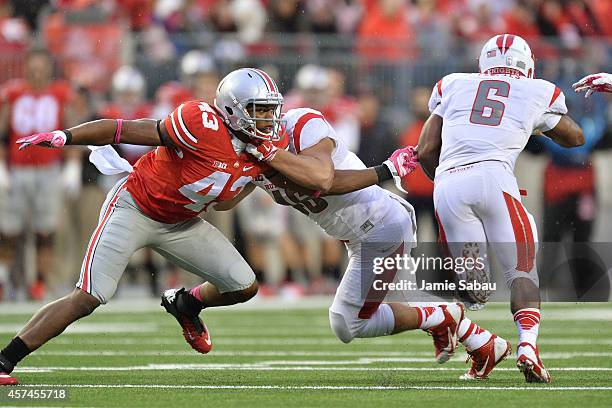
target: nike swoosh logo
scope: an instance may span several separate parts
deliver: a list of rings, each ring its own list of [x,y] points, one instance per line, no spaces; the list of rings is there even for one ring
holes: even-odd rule
[[[269,152],[271,150],[270,146],[266,145],[264,145],[264,150],[265,148],[266,152]]]
[[[253,168],[255,166],[244,166],[243,169],[243,171],[247,171]]]
[[[476,375],[479,376],[483,376],[487,368],[488,363],[489,359],[489,356],[488,356],[486,361],[485,362],[482,369],[476,372]]]
[[[210,346],[212,344],[210,339],[208,337],[204,339],[205,343]]]

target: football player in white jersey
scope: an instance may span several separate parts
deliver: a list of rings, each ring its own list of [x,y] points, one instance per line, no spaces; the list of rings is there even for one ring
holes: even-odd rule
[[[519,335],[519,345],[517,351],[517,366],[523,372],[527,382],[550,382],[551,378],[540,359],[536,341],[540,322],[540,301],[535,256],[537,249],[537,233],[534,219],[521,202],[521,197],[513,171],[516,159],[532,134],[540,132],[563,147],[581,146],[585,141],[581,129],[567,114],[564,95],[554,84],[534,77],[534,59],[529,45],[519,36],[504,34],[489,39],[482,49],[479,60],[480,73],[459,73],[447,75],[434,86],[429,104],[431,115],[423,128],[419,142],[418,157],[423,168],[435,182],[434,203],[441,234],[453,254],[460,253],[466,244],[477,243],[484,254],[487,242],[493,247],[511,291],[511,308]]]
[[[412,307],[405,303],[382,303],[388,291],[380,284],[392,282],[398,269],[393,265],[377,275],[373,269],[376,261],[410,254],[410,249],[416,245],[414,212],[410,204],[398,196],[374,184],[393,178],[398,180],[416,167],[413,149],[401,149],[395,152],[390,159],[380,166],[368,169],[354,154],[349,151],[320,112],[309,109],[302,108],[289,110],[283,118],[289,143],[288,150],[277,149],[270,141],[253,142],[246,146],[246,151],[276,170],[277,174],[258,177],[233,200],[216,206],[214,210],[227,210],[235,205],[258,185],[268,192],[278,203],[292,206],[314,220],[330,235],[345,242],[349,253],[349,264],[329,311],[330,326],[340,341],[348,343],[355,338],[383,336],[421,328],[430,333],[434,340],[436,360],[441,364],[450,358],[458,345],[460,332],[464,344],[476,351],[471,371],[475,370],[484,378],[511,351],[509,343],[475,324],[465,317],[463,305],[452,303]],[[236,78],[235,83],[226,82],[218,91],[215,104],[218,110],[228,115],[245,115],[244,111],[237,102],[242,80],[249,82],[247,78]],[[234,123],[258,123],[259,119],[272,115],[273,111],[263,107],[249,115],[251,119],[227,118]],[[191,292],[182,292],[185,297]]]

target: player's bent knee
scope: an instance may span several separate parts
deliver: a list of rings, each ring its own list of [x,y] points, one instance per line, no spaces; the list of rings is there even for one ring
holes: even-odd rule
[[[246,302],[252,298],[257,294],[258,290],[258,285],[257,281],[254,281],[250,286],[246,288],[239,291],[234,292],[234,296],[236,303],[242,303]]]
[[[77,288],[71,293],[68,297],[73,307],[76,314],[80,317],[84,317],[89,315],[100,305],[100,301],[92,295],[82,290]]]
[[[351,330],[344,317],[341,313],[337,313],[330,309],[329,312],[329,319],[331,328],[336,337],[344,343],[350,343],[355,337],[354,333]]]

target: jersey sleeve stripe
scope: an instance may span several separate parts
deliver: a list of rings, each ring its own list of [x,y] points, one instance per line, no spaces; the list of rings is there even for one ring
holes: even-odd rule
[[[198,140],[189,132],[184,123],[182,116],[182,111],[184,104],[181,104],[178,109],[178,117],[179,123],[186,136],[193,142],[197,144]]]
[[[442,94],[442,80],[439,80],[437,83],[437,87],[438,93],[441,98]]]
[[[561,90],[557,87],[556,86],[550,102],[549,105],[549,107],[553,105],[553,104],[556,100],[560,94],[561,92]]]
[[[173,112],[170,116],[172,126],[174,133],[177,138],[183,145],[192,150],[197,150],[197,148],[193,146],[188,143],[182,138],[180,133],[176,125],[175,117]]]
[[[301,152],[300,139],[303,128],[309,120],[316,118],[325,119],[321,114],[313,113],[306,113],[298,119],[292,133],[293,140],[297,155]]]

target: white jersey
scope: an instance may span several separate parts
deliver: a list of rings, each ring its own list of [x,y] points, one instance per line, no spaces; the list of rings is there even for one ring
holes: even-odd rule
[[[548,131],[556,126],[563,115],[567,113],[564,94],[553,84],[545,80],[505,75],[493,75],[473,73],[458,73],[447,75],[435,85],[429,102],[429,111],[443,118],[442,145],[440,159],[436,174],[440,173],[454,167],[482,161],[492,160],[506,163],[513,169],[517,158],[534,130]]]
[[[253,183],[261,187],[271,195],[277,203],[292,206],[312,219],[331,236],[339,240],[356,241],[360,239],[382,221],[389,210],[396,207],[391,204],[393,200],[397,200],[413,215],[413,208],[403,199],[377,186],[372,186],[350,193],[316,198],[278,187],[269,181],[265,176],[261,175]],[[339,170],[350,169],[365,169],[366,167],[356,155],[348,150],[346,146],[336,135],[334,130],[325,119],[321,113],[315,110],[303,108],[289,110],[284,116],[289,143],[288,149],[291,153],[298,154],[303,150],[313,146],[325,138],[330,138],[336,143],[332,155],[334,168]]]

